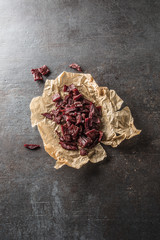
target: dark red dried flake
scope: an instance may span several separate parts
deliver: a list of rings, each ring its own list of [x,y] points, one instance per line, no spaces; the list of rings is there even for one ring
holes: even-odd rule
[[[66,116],[66,121],[72,122],[75,123],[76,121],[75,117],[71,116]]]
[[[75,69],[78,71],[82,72],[82,71],[81,67],[77,64],[75,63],[73,63],[69,65],[70,68]]]
[[[80,114],[82,115],[82,119],[85,119],[85,113]]]
[[[70,134],[72,136],[73,140],[76,139],[79,131],[79,127],[78,127],[73,124],[68,128],[69,135]]]
[[[42,75],[39,71],[38,69],[32,69],[31,72],[33,76],[34,80],[34,81],[43,80]]]
[[[96,107],[97,111],[97,113],[100,117],[102,114],[102,108],[103,107],[100,106]]]
[[[66,114],[70,112],[72,112],[76,110],[76,108],[73,104],[73,106],[66,108],[65,111]]]
[[[70,84],[72,85],[69,85],[67,91],[70,92],[71,92],[76,88],[74,84]]]
[[[63,136],[64,141],[66,142],[70,142],[72,140],[70,135],[68,134],[67,134]]]
[[[60,109],[56,109],[58,110],[52,110],[51,112],[56,118],[60,112]]]
[[[48,113],[43,113],[40,115],[42,115],[47,118],[50,119],[52,119],[53,115],[52,117],[52,114]]]
[[[57,93],[53,95],[52,98],[53,102],[57,102],[61,101],[61,96]]]
[[[62,125],[61,126],[61,131],[63,136],[67,135],[68,134],[68,130],[67,126],[64,125],[66,124]]]
[[[29,148],[27,149],[33,150],[41,147],[39,146],[41,145],[31,144],[24,144],[24,147]]]
[[[65,115],[73,116],[77,116],[77,112],[70,112]]]
[[[89,118],[85,118],[85,130],[88,131],[89,129]]]
[[[74,102],[72,98],[70,97],[69,96],[68,103],[68,107],[72,105]]]
[[[60,116],[54,117],[54,121],[58,124],[60,124],[63,116],[62,115],[58,115]]]
[[[96,138],[99,138],[99,131],[95,130],[97,129],[93,129],[88,131],[85,133],[85,134],[93,140]]]
[[[99,137],[98,141],[100,142],[101,141],[103,136],[103,132],[101,131],[99,131]]]
[[[73,95],[77,95],[80,94],[77,88],[74,88],[73,91]]]
[[[73,98],[74,101],[76,101],[82,98],[83,97],[82,94],[78,94],[80,95],[75,95]]]
[[[96,117],[93,117],[92,121],[97,124],[100,124],[101,120],[100,122],[100,118]]]
[[[45,65],[44,65],[40,68],[38,68],[39,72],[43,75],[45,75],[49,73],[50,72],[49,68]]]
[[[75,145],[68,144],[64,142],[60,141],[62,142],[58,142],[61,144],[62,148],[66,149],[67,150],[77,150],[78,149],[77,145],[73,146]]]
[[[78,142],[79,146],[83,148],[88,147],[93,143],[92,139],[91,139],[88,137],[82,136],[78,138]]]
[[[66,125],[67,128],[71,126],[72,124],[69,120],[68,122],[67,120]]]
[[[77,115],[76,120],[76,125],[80,124],[82,121],[82,117],[79,113],[79,115]]]
[[[66,85],[63,86],[63,91],[66,92],[67,92],[68,88],[68,86]]]
[[[87,155],[88,154],[87,150],[83,149],[80,150],[80,155],[83,156]]]
[[[77,107],[83,107],[83,104],[79,101],[75,102],[74,101],[74,105]]]

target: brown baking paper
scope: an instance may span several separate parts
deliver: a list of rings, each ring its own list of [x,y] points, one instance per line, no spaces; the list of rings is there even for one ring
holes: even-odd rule
[[[136,135],[140,134],[141,131],[136,129],[130,110],[127,106],[120,111],[123,101],[116,93],[114,90],[110,90],[106,87],[99,87],[95,81],[90,74],[63,72],[54,80],[46,80],[44,90],[42,96],[37,97],[33,98],[30,104],[31,115],[31,119],[32,127],[37,126],[43,141],[46,152],[52,157],[56,160],[55,168],[57,169],[65,165],[78,169],[88,162],[96,163],[103,160],[107,155],[101,144],[97,144],[94,148],[89,150],[88,156],[81,156],[79,151],[70,151],[63,149],[59,143],[59,139],[55,131],[58,130],[60,131],[60,126],[53,121],[48,119],[41,115],[41,113],[49,112],[53,109],[55,109],[55,103],[53,103],[51,96],[58,92],[63,98],[67,93],[63,92],[63,85],[69,85],[73,83],[77,88],[84,96],[87,99],[95,103],[96,106],[102,106],[102,124],[101,129],[104,133],[104,135],[102,143],[106,145],[110,145],[113,147],[117,147],[124,139],[128,139]]]

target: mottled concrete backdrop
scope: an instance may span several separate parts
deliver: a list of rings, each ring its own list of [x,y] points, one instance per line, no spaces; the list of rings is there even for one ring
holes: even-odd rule
[[[160,128],[160,0],[150,0],[33,0],[0,0],[0,240],[156,240],[160,240]],[[72,62],[76,62],[82,66],[86,73],[91,73],[100,86],[106,86],[117,91],[131,109],[137,128],[142,129],[142,134],[128,141],[123,142],[118,148],[114,149],[107,147],[108,159],[98,164],[89,164],[78,170],[67,167],[57,170],[53,168],[55,161],[42,149],[32,152],[24,148],[23,144],[32,142],[42,145],[42,141],[37,130],[31,128],[29,104],[32,98],[42,94],[44,82],[34,82],[30,70],[45,64],[52,70],[50,78],[54,78],[64,70],[71,71],[67,66]]]

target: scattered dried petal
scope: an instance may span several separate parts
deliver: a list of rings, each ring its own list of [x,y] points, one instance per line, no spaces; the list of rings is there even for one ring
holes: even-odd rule
[[[75,63],[73,63],[69,65],[70,68],[75,69],[80,72],[82,72],[82,71],[81,67],[77,64]]]
[[[39,146],[41,145],[31,144],[24,144],[24,147],[29,148],[27,149],[33,150],[41,147]]]
[[[42,75],[39,71],[38,69],[32,69],[31,72],[33,76],[34,80],[34,81],[43,80]]]
[[[49,73],[50,72],[49,68],[45,65],[44,65],[40,68],[38,68],[39,72],[43,75],[45,75]]]

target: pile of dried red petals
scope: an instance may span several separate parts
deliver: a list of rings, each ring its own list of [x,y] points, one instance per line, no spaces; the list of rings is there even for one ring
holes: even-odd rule
[[[33,69],[32,68],[31,72],[34,78],[34,81],[41,80],[43,80],[42,75],[45,75],[49,73],[50,71],[46,65],[43,65],[41,68]]]
[[[57,132],[60,142],[59,142],[64,149],[71,150],[78,150],[78,146],[81,148],[80,153],[83,156],[88,154],[86,148],[92,148],[100,142],[103,136],[103,132],[99,130],[101,121],[100,119],[101,115],[101,106],[96,106],[90,101],[84,98],[83,96],[73,84],[69,86],[64,85],[63,90],[69,94],[62,99],[58,93],[52,96],[52,100],[56,103],[56,110],[52,110],[52,111],[48,113],[42,113],[42,115],[49,119],[54,120],[56,123],[61,125],[61,133]]]

